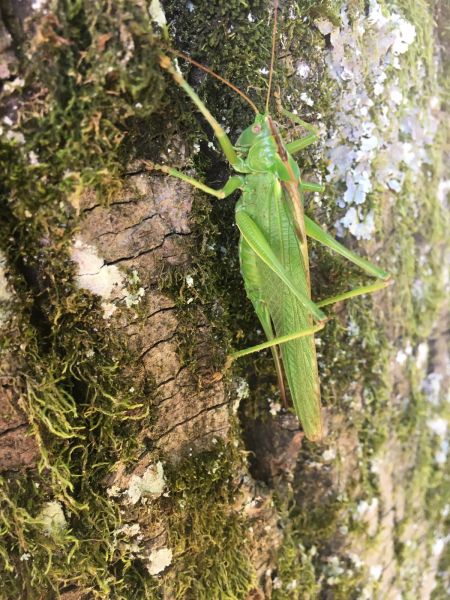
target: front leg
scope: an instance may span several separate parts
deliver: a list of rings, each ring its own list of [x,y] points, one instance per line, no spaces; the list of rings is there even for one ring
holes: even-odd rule
[[[174,168],[164,165],[159,165],[146,161],[145,164],[151,170],[157,170],[184,181],[208,194],[220,199],[225,198],[230,195],[235,191],[243,186],[244,180],[242,176],[235,175],[230,177],[223,188],[216,190]]]
[[[228,136],[222,127],[205,105],[194,90],[183,77],[181,73],[174,66],[169,58],[164,55],[160,55],[160,65],[169,72],[175,81],[187,94],[198,108],[213,129],[214,134],[230,164],[238,171],[243,165],[243,160],[239,157]]]

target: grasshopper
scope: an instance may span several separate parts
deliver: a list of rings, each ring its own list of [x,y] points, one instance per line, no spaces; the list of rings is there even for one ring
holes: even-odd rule
[[[323,435],[320,401],[320,390],[314,334],[323,328],[328,318],[321,308],[336,302],[382,289],[392,281],[387,273],[342,245],[304,213],[302,194],[309,191],[324,191],[321,185],[302,181],[299,168],[292,156],[316,141],[317,135],[314,127],[282,108],[284,115],[308,131],[306,136],[288,143],[283,140],[278,127],[269,112],[269,104],[274,63],[277,22],[277,5],[276,1],[272,37],[272,56],[265,110],[262,114],[244,93],[218,75],[180,53],[175,52],[221,80],[241,95],[252,107],[256,114],[254,122],[241,133],[234,146],[224,130],[169,58],[165,54],[160,54],[160,64],[187,94],[211,126],[218,142],[231,166],[237,174],[231,176],[222,189],[212,189],[194,178],[166,165],[150,164],[151,168],[178,178],[219,199],[225,198],[237,190],[243,192],[235,207],[236,223],[240,232],[239,254],[241,271],[247,295],[252,303],[268,341],[234,353],[229,357],[228,366],[234,359],[271,347],[281,394],[285,401],[284,373],[290,392],[294,408],[307,438],[318,441]],[[311,299],[307,237],[316,240],[346,258],[377,279],[375,282],[317,302]]]

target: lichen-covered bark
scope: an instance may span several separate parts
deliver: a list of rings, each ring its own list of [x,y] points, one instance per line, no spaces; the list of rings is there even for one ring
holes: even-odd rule
[[[327,437],[323,444],[306,443],[294,415],[281,411],[270,355],[256,356],[223,373],[226,352],[260,340],[259,327],[240,280],[233,212],[235,198],[212,201],[184,183],[149,170],[149,160],[169,163],[218,187],[229,173],[209,131],[183,94],[158,68],[159,30],[164,9],[172,44],[233,81],[260,105],[264,103],[271,46],[272,2],[147,2],[141,0],[18,2],[1,2],[0,77],[3,82],[0,229],[0,452],[2,520],[0,596],[5,598],[159,598],[226,599],[274,598],[430,598],[438,570],[442,573],[433,598],[446,597],[445,521],[449,513],[444,436],[449,409],[438,398],[447,385],[444,286],[439,274],[445,251],[443,226],[446,183],[442,174],[444,132],[420,145],[421,172],[415,177],[405,164],[404,190],[390,189],[382,179],[360,211],[358,224],[342,205],[346,185],[333,164],[334,141],[359,130],[375,76],[360,67],[372,43],[384,57],[394,40],[403,52],[401,36],[380,45],[378,34],[388,17],[409,35],[415,25],[417,43],[403,58],[394,100],[411,94],[419,110],[438,91],[436,67],[448,86],[445,50],[438,56],[433,40],[432,16],[447,12],[440,4],[403,0],[392,3],[292,0],[281,5],[274,87],[285,105],[321,127],[324,142],[298,157],[305,179],[334,178],[324,197],[306,198],[307,210],[328,227],[375,234],[364,250],[387,266],[397,283],[389,292],[337,307],[318,346]],[[215,116],[229,128],[232,140],[252,118],[239,96],[192,67],[187,75]],[[360,282],[357,271],[312,244],[313,293],[320,298]],[[394,148],[406,153],[410,131],[392,131],[371,169],[394,181]],[[350,77],[363,87],[356,116],[348,107]],[[374,103],[368,123],[384,122],[383,105]],[[428,77],[423,94],[411,83],[424,69]],[[332,80],[342,63],[355,69]],[[359,149],[374,143],[367,133]],[[435,33],[445,42],[445,27]],[[350,159],[347,171],[358,172]]]

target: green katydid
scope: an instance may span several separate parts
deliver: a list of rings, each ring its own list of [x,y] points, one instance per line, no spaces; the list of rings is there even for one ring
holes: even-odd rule
[[[284,143],[277,126],[268,111],[274,62],[277,13],[276,1],[272,41],[272,56],[265,112],[261,114],[243,92],[208,69],[189,59],[193,63],[225,82],[247,100],[256,112],[255,121],[242,132],[234,146],[223,129],[168,57],[161,54],[160,65],[169,72],[175,81],[189,96],[209,123],[229,163],[238,174],[231,176],[223,188],[216,190],[166,165],[150,165],[155,169],[180,179],[221,200],[237,190],[241,190],[242,194],[236,205],[236,222],[240,232],[239,250],[241,270],[247,294],[253,305],[268,341],[232,354],[229,361],[266,348],[271,348],[275,364],[282,397],[285,397],[283,371],[286,377],[295,410],[307,438],[317,441],[323,435],[320,402],[320,388],[315,348],[314,333],[323,328],[327,318],[321,307],[343,300],[382,289],[390,283],[389,275],[381,269],[344,247],[305,214],[303,208],[302,193],[306,191],[321,191],[323,186],[302,181],[299,169],[292,156],[317,140],[315,128],[284,109],[285,115],[308,131],[307,136],[288,143]],[[376,282],[318,302],[311,299],[307,236],[315,239],[354,263],[370,275],[377,278]]]

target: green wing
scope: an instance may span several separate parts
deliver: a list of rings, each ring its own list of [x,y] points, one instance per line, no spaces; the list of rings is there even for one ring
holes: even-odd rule
[[[237,211],[243,211],[249,214],[264,234],[266,240],[282,265],[293,285],[309,297],[306,273],[298,242],[287,209],[287,202],[278,181],[270,174],[251,178],[237,207]],[[247,293],[254,306],[266,334],[268,335],[267,313],[277,337],[309,328],[313,325],[312,316],[282,280],[255,252],[245,240],[241,238],[240,249],[241,270]],[[284,370],[296,413],[300,420],[307,437],[312,440],[318,440],[322,435],[322,426],[320,404],[320,391],[314,337],[312,335],[281,344],[280,349]],[[261,306],[266,311],[263,316]]]

